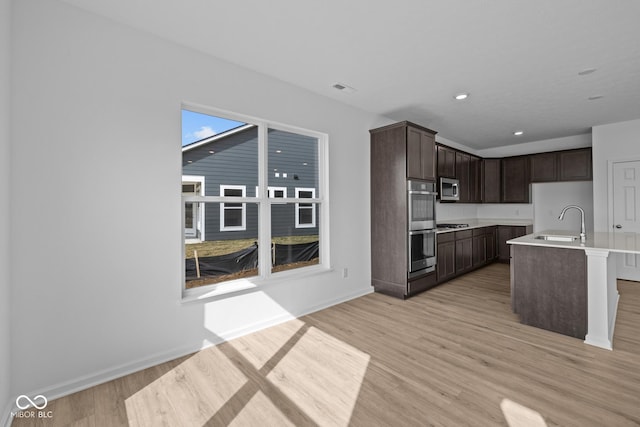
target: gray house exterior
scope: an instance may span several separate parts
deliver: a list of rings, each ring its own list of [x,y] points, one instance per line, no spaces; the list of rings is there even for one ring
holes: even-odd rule
[[[258,128],[253,125],[245,125],[184,146],[182,159],[183,195],[256,197],[258,182]],[[298,198],[319,197],[318,170],[318,144],[316,138],[278,130],[270,129],[268,135],[269,198]],[[194,241],[229,240],[251,238],[258,238],[258,209],[256,203],[205,203],[203,207],[196,204],[185,206],[185,236]],[[272,205],[272,237],[311,235],[318,235],[319,211],[314,204],[285,203]]]

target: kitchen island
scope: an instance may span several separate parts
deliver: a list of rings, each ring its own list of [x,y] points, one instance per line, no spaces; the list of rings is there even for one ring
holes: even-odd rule
[[[507,242],[511,247],[512,308],[524,323],[583,339],[586,344],[612,350],[613,337],[619,297],[616,280],[616,253],[640,254],[640,233],[618,233],[598,232],[588,235],[586,241],[569,240],[572,236],[565,231],[544,231],[512,239]]]

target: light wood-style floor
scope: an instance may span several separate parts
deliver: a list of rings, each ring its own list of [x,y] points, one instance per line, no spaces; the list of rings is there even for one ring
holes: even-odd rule
[[[52,418],[38,425],[131,426],[307,426],[431,426],[623,426],[640,425],[640,283],[618,281],[621,295],[613,352],[585,345],[579,340],[519,324],[509,305],[509,271],[507,265],[493,264],[405,301],[378,294],[372,294],[144,371],[142,371],[49,403]],[[15,419],[13,426],[37,425],[33,420]]]

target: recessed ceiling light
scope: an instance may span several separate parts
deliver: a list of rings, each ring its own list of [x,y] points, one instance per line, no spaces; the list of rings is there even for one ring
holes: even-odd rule
[[[516,131],[514,131],[513,134],[515,136],[520,136],[524,134],[524,132],[520,130]]]
[[[587,68],[589,69],[585,69],[578,72],[578,76],[579,74],[581,76],[590,74],[596,71],[598,69],[594,68]]]
[[[463,100],[468,98],[469,97],[469,93],[460,93],[454,96],[456,97],[453,97],[457,100]]]
[[[605,96],[601,95],[595,95],[594,96],[590,96],[589,95],[588,100],[591,100],[589,101],[601,99]]]
[[[342,92],[347,93],[352,93],[356,91],[356,89],[345,84],[341,83],[335,83],[332,87]]]

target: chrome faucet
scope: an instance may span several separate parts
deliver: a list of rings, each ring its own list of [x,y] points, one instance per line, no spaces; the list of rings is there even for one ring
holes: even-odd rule
[[[562,209],[562,210],[558,218],[559,220],[563,220],[566,211],[571,208],[574,208],[579,210],[581,214],[581,223],[580,238],[581,242],[585,242],[586,240],[585,219],[585,215],[584,210],[580,207],[576,205],[569,205]]]

